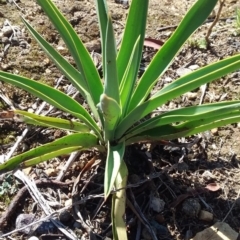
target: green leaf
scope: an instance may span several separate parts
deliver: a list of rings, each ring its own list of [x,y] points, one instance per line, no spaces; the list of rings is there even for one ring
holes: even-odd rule
[[[122,115],[125,116],[129,105],[130,99],[131,99],[135,83],[136,83],[138,71],[138,63],[139,55],[143,54],[142,53],[142,51],[139,47],[139,42],[140,38],[139,36],[133,48],[132,53],[130,57],[129,62],[127,66],[126,70],[124,74],[123,79],[121,82],[120,89],[121,102],[122,110]]]
[[[58,32],[61,36],[66,44],[70,52],[73,57],[78,68],[82,75],[85,80],[86,85],[88,86],[88,91],[94,101],[95,107],[99,101],[101,95],[103,91],[103,87],[97,70],[87,50],[69,22],[68,22],[55,6],[52,1],[48,0],[37,0],[38,3],[42,8],[48,17],[54,25]]]
[[[187,107],[174,110],[164,113],[143,122],[129,130],[125,136],[127,139],[142,132],[150,129],[168,124],[176,124],[176,122],[186,122],[195,120],[199,120],[200,123],[210,116],[215,118],[216,116],[220,116],[224,114],[235,112],[236,110],[240,109],[240,101],[228,101],[216,103],[206,104],[198,106]]]
[[[42,116],[35,114],[19,110],[15,110],[15,114],[16,113],[18,118],[19,118],[26,123],[35,125],[48,127],[60,129],[67,130],[75,132],[90,132],[91,129],[84,124],[75,121],[67,120],[59,118],[52,117]]]
[[[47,42],[42,38],[40,34],[39,35],[24,18],[22,18],[26,26],[35,39],[44,51],[51,59],[61,71],[68,79],[77,89],[80,93],[87,101],[96,119],[98,115],[95,103],[94,103],[92,98],[89,92],[89,88],[82,73],[78,71],[63,57]]]
[[[145,131],[142,132],[126,140],[126,145],[130,144],[134,142],[156,141],[161,140],[171,140],[192,135],[206,131],[215,128],[223,126],[229,124],[235,123],[240,121],[240,114],[239,110],[234,111],[236,112],[232,112],[213,117],[209,117],[209,118],[190,121],[185,123],[173,126],[169,125],[165,125],[153,128],[149,130]]]
[[[100,131],[96,123],[89,114],[80,104],[70,97],[60,91],[42,83],[26,78],[21,76],[15,75],[5,72],[0,71],[0,80],[14,85],[27,91],[37,97],[45,101],[55,107],[73,115],[78,118],[82,121],[94,131],[99,137],[101,139]]]
[[[116,178],[119,173],[119,170],[122,163],[125,149],[125,143],[123,142],[118,144],[114,146],[111,145],[109,141],[108,142],[108,152],[106,164],[104,180],[104,191],[105,199],[107,199],[114,185]]]
[[[106,35],[107,37],[106,31],[107,33],[108,18],[109,18],[107,5],[106,0],[100,0],[102,1],[96,0],[95,0],[96,10],[97,10],[98,20],[100,27],[101,42],[102,52],[102,56],[106,56],[106,48],[107,50],[106,41]],[[106,66],[105,68],[106,61],[103,61],[103,76],[105,76],[105,72]]]
[[[212,11],[218,0],[201,0],[196,2],[184,17],[176,30],[172,35],[169,40],[165,43],[154,57],[150,64],[141,78],[133,96],[131,102],[130,106],[129,111],[133,110],[137,106],[145,101],[156,82],[159,78],[166,70],[182,46],[198,27],[202,25],[202,24]]]
[[[134,123],[145,116],[158,107],[170,100],[194,89],[206,83],[211,82],[223,76],[240,68],[240,54],[232,57],[225,59],[202,68],[182,77],[175,81],[170,84],[155,94],[148,100],[137,107],[124,118],[118,126],[116,130],[115,135],[117,139],[121,137]]]
[[[105,50],[106,49],[107,49],[104,54],[103,60],[105,64],[104,86],[104,92],[108,97],[113,99],[119,104],[120,100],[119,93],[119,85],[117,76],[116,57],[116,47],[114,33],[111,19],[108,17],[106,36]]]
[[[122,161],[122,163],[115,181],[115,188],[121,190],[117,190],[117,192],[113,194],[112,199],[112,222],[113,228],[112,226],[113,232],[113,237],[115,240],[120,239],[127,239],[127,235],[125,219],[124,218],[125,214],[126,202],[126,190],[127,182],[128,170],[126,165],[124,161]]]
[[[108,140],[112,141],[114,137],[115,127],[117,124],[121,115],[121,109],[118,103],[113,99],[104,94],[101,95],[99,106],[98,104],[99,109],[102,113],[104,120],[104,137],[105,141],[109,141]]]
[[[125,29],[123,35],[122,41],[119,52],[117,57],[118,79],[120,84],[122,80],[124,75],[132,53],[132,51],[136,42],[140,35],[139,43],[139,47],[138,51],[141,52],[143,47],[144,37],[145,39],[145,33],[147,17],[148,6],[149,0],[145,0],[140,3],[139,0],[132,0],[128,14],[128,17],[126,23]],[[139,67],[142,55],[140,53],[137,57],[135,65]]]
[[[26,167],[34,165],[47,160],[64,154],[68,154],[74,151],[88,149],[97,145],[98,143],[98,139],[95,135],[88,133],[74,133],[76,134],[69,135],[55,141],[33,149],[29,151],[16,156],[12,158],[6,162],[0,165],[0,173],[13,170],[20,165],[20,167]]]

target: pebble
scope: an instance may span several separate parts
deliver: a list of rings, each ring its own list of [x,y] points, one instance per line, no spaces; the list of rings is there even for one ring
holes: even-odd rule
[[[159,213],[160,212],[164,210],[165,202],[161,199],[157,197],[154,197],[151,199],[150,206],[154,211]]]
[[[227,223],[221,222],[217,222],[212,226],[208,228],[207,228],[200,232],[196,234],[197,235],[190,240],[205,240],[209,239],[214,240],[237,240],[238,236],[238,233],[231,228]]]
[[[57,175],[57,171],[53,168],[49,168],[45,170],[45,172],[47,175],[47,176],[51,177],[55,177]]]
[[[26,227],[28,225],[34,221],[34,220],[36,221],[37,220],[35,215],[33,214],[19,214],[16,220],[15,226],[16,224],[16,229],[24,228],[22,230],[18,230],[23,233],[28,234],[32,231],[33,231],[34,227],[36,228],[36,226],[32,226]]]
[[[195,64],[194,65],[190,65],[188,68],[191,70],[195,70],[199,68],[199,65]]]
[[[212,130],[211,128],[211,132],[215,137],[218,133],[218,128],[213,128]]]
[[[199,214],[199,219],[204,221],[208,221],[209,222],[213,220],[213,214],[207,211],[203,210],[201,210]]]
[[[197,92],[189,92],[183,95],[185,96],[190,100],[195,100],[197,98],[198,94]]]
[[[69,199],[65,201],[65,207],[71,206],[72,204],[72,199]]]
[[[60,212],[59,216],[59,220],[62,222],[68,222],[71,218],[72,217],[69,211],[70,210],[64,210]]]
[[[201,206],[197,199],[193,198],[188,198],[190,199],[187,199],[183,202],[182,207],[182,212],[183,212],[189,217],[193,218],[197,217],[201,209]]]
[[[30,240],[38,240],[40,239],[34,236],[31,237],[27,239]]]
[[[6,44],[10,43],[10,41],[8,37],[2,37],[1,42],[2,40],[2,43],[6,45]]]
[[[10,37],[12,35],[13,31],[12,27],[10,26],[7,26],[3,27],[1,31],[2,31],[3,35],[3,36],[8,37]]]
[[[188,68],[182,68],[184,67],[177,69],[176,74],[177,72],[177,75],[181,77],[188,74],[192,72],[193,71]]]

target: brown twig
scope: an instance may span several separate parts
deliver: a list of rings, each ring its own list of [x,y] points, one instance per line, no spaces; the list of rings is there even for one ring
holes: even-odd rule
[[[220,5],[218,11],[214,20],[208,30],[206,35],[205,39],[208,45],[210,42],[209,38],[210,36],[210,35],[212,32],[213,27],[215,26],[219,19],[222,9],[224,5],[225,0],[219,0]]]

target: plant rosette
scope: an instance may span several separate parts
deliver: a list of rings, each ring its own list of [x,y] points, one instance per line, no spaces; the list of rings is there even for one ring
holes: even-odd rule
[[[183,45],[195,31],[208,17],[218,1],[214,0],[197,0],[186,14],[175,31],[158,51],[141,77],[138,76],[145,34],[148,6],[149,0],[140,1],[132,0],[119,50],[117,50],[112,22],[107,7],[107,0],[95,0],[100,29],[101,39],[103,80],[100,76],[89,53],[73,28],[53,3],[49,0],[38,0],[37,2],[42,8],[63,39],[76,64],[76,69],[62,56],[23,18],[24,23],[29,31],[42,48],[70,82],[75,86],[83,98],[87,101],[91,114],[79,103],[62,92],[42,83],[17,75],[5,72],[0,72],[0,80],[14,85],[25,90],[55,107],[72,115],[78,121],[72,121],[15,110],[19,117],[28,124],[37,125],[67,130],[73,133],[59,139],[13,157],[6,162],[0,165],[0,171],[4,172],[12,170],[18,167],[28,167],[60,155],[92,148],[106,149],[107,153],[104,181],[104,189],[105,199],[109,196],[113,188],[122,189],[112,194],[112,221],[114,239],[127,239],[126,227],[124,219],[126,198],[125,193],[128,171],[123,158],[126,145],[144,141],[170,140],[191,135],[224,125],[240,121],[240,101],[228,101],[189,107],[172,110],[146,120],[145,117],[158,107],[185,93],[196,89],[200,86],[218,79],[223,76],[240,68],[240,54],[236,55],[208,65],[175,80],[149,97],[150,92],[169,66]]]

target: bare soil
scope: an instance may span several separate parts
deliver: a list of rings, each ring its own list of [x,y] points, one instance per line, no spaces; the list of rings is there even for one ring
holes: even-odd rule
[[[128,202],[125,216],[128,228],[129,239],[153,239],[148,231],[148,227],[154,230],[158,239],[189,239],[218,221],[223,221],[229,224],[232,229],[238,233],[240,229],[239,201],[240,185],[240,150],[239,146],[240,136],[240,125],[236,123],[191,137],[174,141],[176,146],[157,144],[136,144],[127,148],[125,159],[129,169],[129,177]],[[25,76],[55,86],[61,74],[25,29],[19,15],[24,15],[36,30],[54,46],[73,64],[73,61],[60,37],[35,1],[29,0],[20,0],[17,4],[0,1],[0,31],[6,20],[21,30],[27,44],[11,43],[7,51],[3,51],[7,44],[2,39],[0,43],[0,69],[6,71]],[[235,54],[240,51],[240,30],[236,25],[236,7],[240,7],[240,3],[235,0],[226,0],[219,20],[210,36],[210,46],[205,49],[201,42],[206,34],[219,7],[217,6],[210,19],[195,33],[183,47],[169,69],[159,81],[155,90],[174,80],[185,71],[197,68]],[[99,56],[101,53],[99,29],[93,0],[82,0],[78,1],[68,0],[53,0],[71,23],[89,50]],[[149,14],[146,36],[166,42],[194,0],[168,1],[150,0]],[[206,86],[206,91],[201,88],[172,101],[157,110],[165,110],[211,102],[227,100],[238,100],[240,89],[240,71],[236,71]],[[94,239],[112,239],[110,215],[110,201],[105,203],[98,199],[93,199],[80,206],[84,222],[88,222],[94,233]],[[86,172],[82,180],[81,186],[87,188],[79,196],[93,195],[102,193],[104,165],[104,156],[99,156],[100,162]],[[42,103],[24,91],[0,82],[0,89],[11,101],[16,108],[33,111]],[[63,136],[64,132],[40,128],[32,128],[17,152],[23,151]],[[0,154],[6,154],[26,126],[12,121],[0,122]],[[29,169],[28,176],[34,179],[44,178],[55,179],[68,158],[64,156]],[[0,193],[0,212],[4,213],[7,207],[22,185],[10,176],[1,180],[1,189],[5,189],[5,193]],[[128,10],[126,5],[109,0],[109,6],[112,16],[117,39],[121,39]],[[32,198],[28,196],[21,203],[2,232],[6,233],[15,229],[15,219],[21,213],[35,213],[41,216],[41,211],[34,206]],[[67,173],[63,181],[74,180],[80,171],[93,156],[95,152],[84,152]],[[67,220],[60,219],[68,228],[73,230],[79,239],[90,239],[87,228],[78,222],[70,211]],[[49,224],[43,231],[35,231],[31,234],[42,239],[66,239],[64,235]],[[71,196],[71,185],[68,189],[62,190],[58,193],[50,187],[42,191],[62,202],[62,206]],[[143,53],[142,69],[144,69],[157,51],[146,46]],[[214,216],[211,220],[201,219],[198,215],[202,209]],[[31,236],[24,233],[15,233],[10,236],[16,239],[27,239]],[[0,98],[0,111],[9,110],[10,106]],[[180,143],[192,142],[198,138],[200,139],[194,146],[181,147]],[[65,92],[69,84],[67,80],[63,79],[59,87]],[[51,114],[68,117],[55,109]],[[140,210],[136,214],[136,203]],[[165,203],[159,211],[160,203]],[[141,212],[145,218],[144,222]]]

